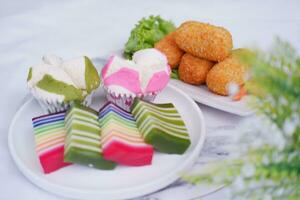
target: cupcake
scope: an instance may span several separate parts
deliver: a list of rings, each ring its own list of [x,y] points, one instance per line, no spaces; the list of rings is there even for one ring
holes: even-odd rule
[[[170,78],[170,68],[166,57],[163,53],[153,48],[138,51],[134,54],[132,60],[127,60],[117,56],[111,56],[108,62],[103,68],[101,73],[102,83],[108,100],[116,104],[126,110],[129,111],[135,97],[148,101],[153,101],[158,93],[162,91],[166,86]]]
[[[69,107],[71,102],[75,101],[87,106],[91,104],[93,92],[99,87],[100,79],[96,69],[88,57],[84,56],[64,61],[60,58],[55,56],[44,56],[41,64],[30,67],[27,80],[27,86],[32,94],[47,113],[53,113],[65,110]]]

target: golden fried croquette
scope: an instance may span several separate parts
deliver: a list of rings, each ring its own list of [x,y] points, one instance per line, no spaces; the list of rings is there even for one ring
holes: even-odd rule
[[[214,64],[215,63],[201,58],[198,58],[188,53],[184,54],[181,60],[178,72],[179,72],[179,79],[187,83],[197,85],[204,83],[205,83],[207,74]]]
[[[167,57],[168,61],[168,63],[171,67],[172,68],[177,68],[180,62],[181,58],[184,53],[185,52],[181,50],[176,43],[175,40],[174,36],[175,32],[172,32],[155,44],[155,48],[159,50],[164,53]]]
[[[219,27],[204,23],[193,21],[187,21],[180,26],[175,32],[175,41],[180,48],[185,51],[197,57],[203,58],[209,60],[218,62],[222,61],[230,55],[233,46],[232,37],[229,31],[222,27]]]
[[[243,85],[245,80],[246,70],[245,66],[238,58],[234,56],[230,56],[223,61],[218,63],[212,67],[212,68],[208,73],[206,79],[206,83],[209,89],[210,90],[215,93],[226,96],[229,95],[229,88],[230,84],[236,84],[239,86]]]

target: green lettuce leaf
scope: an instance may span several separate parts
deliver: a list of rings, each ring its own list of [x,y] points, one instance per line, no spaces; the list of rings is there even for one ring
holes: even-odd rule
[[[139,50],[149,48],[153,48],[155,43],[157,42],[169,33],[175,30],[175,26],[171,21],[167,21],[163,19],[159,16],[151,16],[147,18],[143,18],[136,24],[134,29],[132,30],[129,38],[125,45],[124,51],[124,55],[127,59],[131,59],[134,52],[138,51]]]
[[[176,79],[179,80],[179,76],[178,69],[172,69],[171,74],[172,75],[170,75],[172,79]]]

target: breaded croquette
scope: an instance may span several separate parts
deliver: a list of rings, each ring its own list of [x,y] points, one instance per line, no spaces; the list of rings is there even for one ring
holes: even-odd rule
[[[231,50],[233,46],[232,37],[229,31],[222,27],[214,26],[209,24],[193,21],[189,21],[182,24],[175,32],[175,40],[178,46],[183,50],[197,57],[203,58],[209,60],[218,62],[222,61],[230,55]]]
[[[238,58],[234,56],[230,56],[223,61],[218,63],[212,67],[212,68],[207,75],[206,79],[206,83],[209,89],[210,90],[215,93],[226,96],[229,95],[229,88],[230,84],[235,84],[239,86],[243,85],[245,81],[246,69],[243,63],[238,60]]]
[[[164,53],[167,57],[168,61],[168,63],[171,67],[172,68],[177,68],[180,62],[181,58],[184,53],[185,52],[181,50],[176,43],[175,40],[174,36],[175,32],[172,32],[155,44],[155,48],[159,50]]]
[[[185,54],[184,54],[181,60],[178,72],[179,72],[179,78],[183,81],[187,83],[197,85],[205,83],[207,74],[214,64],[215,63],[201,58],[198,58],[188,53],[187,53]]]

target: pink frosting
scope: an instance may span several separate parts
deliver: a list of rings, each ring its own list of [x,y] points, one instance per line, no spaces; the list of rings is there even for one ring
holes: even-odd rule
[[[123,87],[134,93],[139,93],[143,92],[141,90],[139,78],[139,73],[129,68],[124,67],[122,68],[108,77],[107,76],[104,80],[104,84],[107,86],[112,85],[118,85]]]
[[[107,75],[106,74],[109,67],[112,63],[113,60],[115,56],[114,55],[110,57],[108,61],[102,69],[101,74],[102,79],[105,79],[103,78]]]
[[[171,69],[170,65],[167,65],[168,76],[169,74],[169,77],[171,73]]]
[[[120,69],[107,77],[107,72],[112,63],[113,63],[115,56],[111,56],[108,61],[106,65],[103,67],[101,75],[103,81],[105,86],[116,85],[123,87],[132,92],[136,94],[144,93],[148,93],[155,92],[163,90],[166,86],[170,78],[171,69],[167,64],[167,70],[161,71],[154,73],[152,77],[150,79],[145,90],[146,91],[142,91],[141,85],[139,77],[139,72],[125,66],[124,67],[120,67]]]
[[[157,72],[153,74],[152,78],[150,79],[146,88],[145,91],[147,93],[160,91],[165,88],[168,83],[170,74],[165,72],[166,71],[160,71],[162,72]]]

